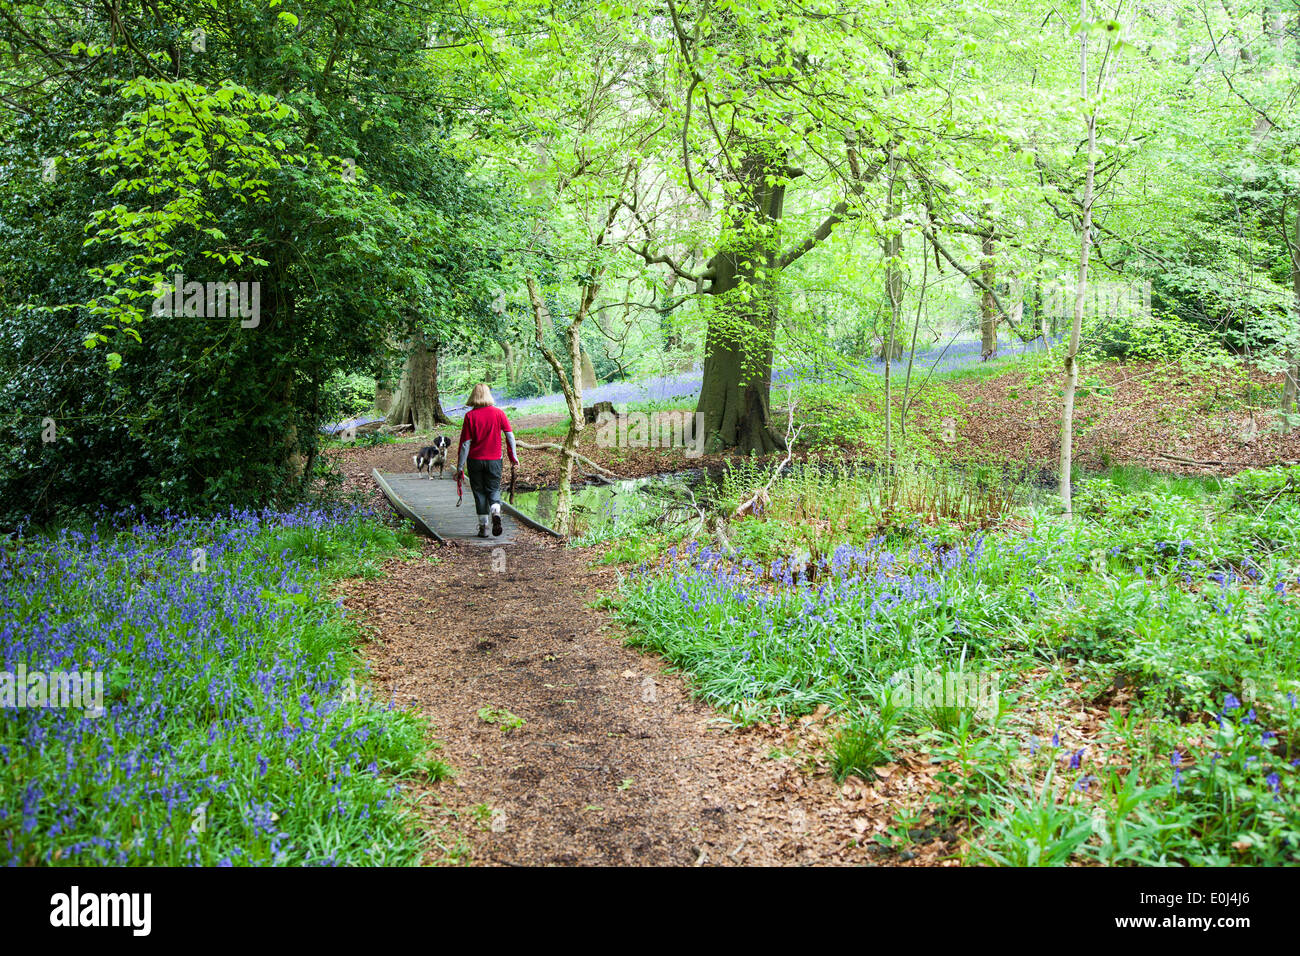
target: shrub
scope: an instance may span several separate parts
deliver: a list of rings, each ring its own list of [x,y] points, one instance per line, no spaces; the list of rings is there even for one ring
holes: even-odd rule
[[[1177,359],[1206,359],[1223,354],[1223,346],[1202,328],[1171,316],[1146,316],[1138,314],[1090,315],[1081,333],[1081,353],[1085,359],[1111,359],[1166,362]]]

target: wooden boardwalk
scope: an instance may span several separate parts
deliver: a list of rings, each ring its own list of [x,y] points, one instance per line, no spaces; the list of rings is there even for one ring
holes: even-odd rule
[[[456,507],[457,491],[453,474],[449,469],[444,477],[431,479],[416,473],[374,473],[378,485],[398,511],[440,541],[455,540],[474,545],[494,546],[512,543],[516,536],[518,524],[509,514],[502,513],[503,533],[497,537],[490,535],[486,538],[477,537],[478,526],[473,497],[468,480],[464,481],[464,496],[460,506]]]
[[[557,533],[515,509],[503,499],[502,507],[503,534],[480,539],[477,535],[478,526],[472,493],[467,478],[464,483],[464,499],[458,508],[455,480],[450,471],[442,478],[431,479],[417,473],[382,473],[375,469],[372,474],[377,484],[396,510],[441,543],[453,540],[475,545],[492,546],[511,543],[515,540],[519,525],[523,524],[545,533],[559,537]]]

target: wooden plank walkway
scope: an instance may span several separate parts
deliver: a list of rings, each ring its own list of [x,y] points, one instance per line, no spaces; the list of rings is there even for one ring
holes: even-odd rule
[[[464,483],[464,497],[460,508],[456,506],[457,496],[456,485],[452,472],[448,471],[445,477],[429,479],[418,473],[379,473],[376,469],[373,473],[377,483],[396,510],[441,541],[455,540],[468,544],[492,547],[512,543],[517,535],[517,522],[503,509],[503,532],[498,538],[490,535],[486,538],[477,537],[478,526],[472,493],[467,478]]]

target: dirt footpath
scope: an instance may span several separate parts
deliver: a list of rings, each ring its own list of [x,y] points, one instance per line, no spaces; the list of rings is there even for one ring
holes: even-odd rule
[[[431,720],[457,777],[429,786],[423,800],[437,843],[426,860],[516,865],[709,865],[903,862],[870,839],[888,826],[892,805],[916,802],[932,785],[928,768],[904,764],[885,769],[890,775],[870,785],[855,780],[839,788],[817,763],[825,733],[811,718],[794,727],[737,729],[711,708],[691,699],[680,676],[664,673],[661,659],[623,646],[607,615],[590,604],[617,583],[614,570],[588,566],[589,555],[530,534],[503,549],[428,546],[424,560],[390,563],[382,580],[347,582],[342,589],[349,610],[361,614],[374,639],[364,647],[379,697],[414,706]],[[914,862],[936,862],[956,846],[946,833],[919,850]]]

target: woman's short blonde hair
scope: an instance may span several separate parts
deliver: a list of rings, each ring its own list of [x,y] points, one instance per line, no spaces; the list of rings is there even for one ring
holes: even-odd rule
[[[489,406],[493,406],[495,402],[489,387],[486,383],[478,383],[472,390],[467,401],[467,405],[473,408]]]

